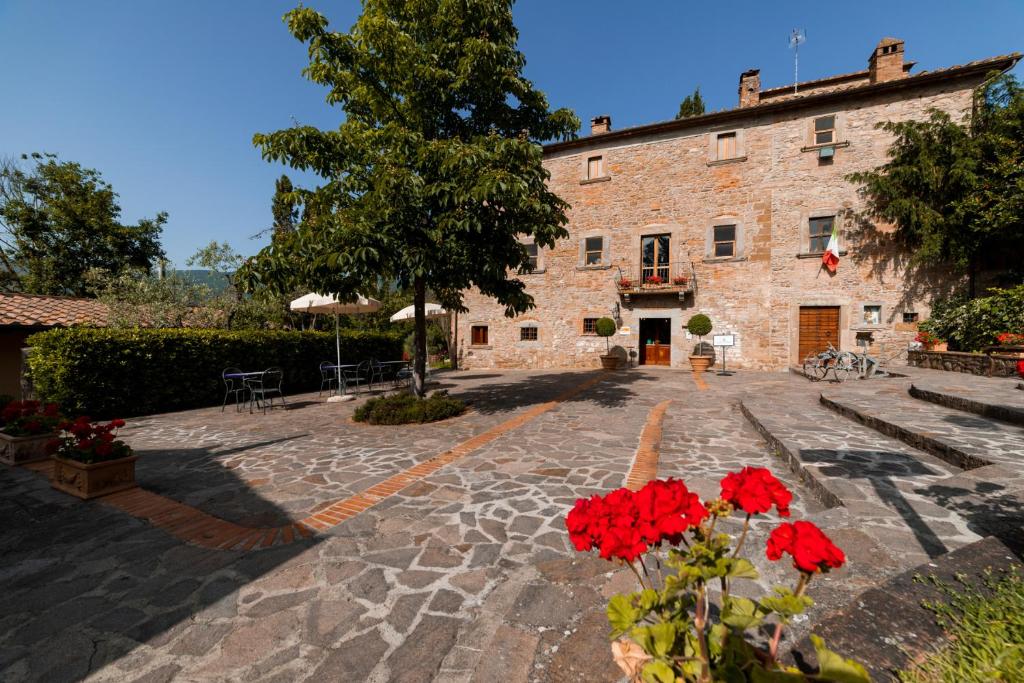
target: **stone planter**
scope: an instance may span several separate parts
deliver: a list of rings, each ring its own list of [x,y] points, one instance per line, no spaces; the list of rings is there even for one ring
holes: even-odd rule
[[[689,359],[693,372],[706,372],[710,366],[713,359],[709,356],[697,355],[690,355]]]
[[[0,432],[0,462],[14,466],[34,461],[44,460],[49,457],[46,451],[46,444],[55,438],[56,434],[45,434],[21,437],[11,436]]]
[[[620,359],[616,354],[600,355],[601,365],[604,370],[618,370]]]
[[[137,486],[135,479],[135,463],[137,456],[133,455],[125,458],[97,463],[87,464],[62,458],[53,455],[54,468],[50,486],[56,489],[82,499],[91,499]]]
[[[925,351],[941,353],[948,351],[948,342],[941,342],[933,344],[923,346]]]

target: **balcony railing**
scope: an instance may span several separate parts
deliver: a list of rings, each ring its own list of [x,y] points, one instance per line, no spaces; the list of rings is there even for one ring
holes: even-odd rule
[[[616,283],[617,290],[628,303],[630,296],[676,294],[682,300],[687,293],[695,291],[695,272],[691,261],[681,261],[655,266],[643,266],[636,268],[618,268]]]

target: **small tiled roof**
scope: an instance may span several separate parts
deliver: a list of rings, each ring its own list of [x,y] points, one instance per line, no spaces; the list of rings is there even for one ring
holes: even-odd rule
[[[33,295],[14,293],[0,293],[0,326],[31,327],[46,327],[79,325],[96,326],[106,326],[109,312],[106,305],[94,299],[44,295]]]

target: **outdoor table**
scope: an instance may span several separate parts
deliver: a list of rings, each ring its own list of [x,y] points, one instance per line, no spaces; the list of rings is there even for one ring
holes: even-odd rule
[[[333,364],[323,367],[336,371],[338,374],[339,393],[343,395],[347,393],[346,388],[346,384],[342,379],[341,371],[351,368],[358,368],[359,364]]]
[[[263,374],[263,371],[249,371],[251,372],[228,373],[222,376],[229,378],[240,378],[244,381],[246,378]]]

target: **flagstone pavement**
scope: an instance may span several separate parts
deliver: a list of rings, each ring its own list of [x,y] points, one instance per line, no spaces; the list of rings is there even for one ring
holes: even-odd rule
[[[613,592],[633,589],[631,575],[604,561],[574,552],[562,521],[576,498],[624,486],[630,477],[679,476],[704,496],[715,496],[721,476],[746,465],[770,467],[794,492],[793,517],[816,520],[849,554],[849,566],[812,583],[810,594],[820,602],[793,634],[805,632],[817,615],[853,599],[859,592],[911,566],[982,537],[976,523],[918,490],[961,475],[957,467],[836,415],[818,404],[819,386],[785,373],[740,372],[728,378],[705,374],[706,390],[685,370],[635,369],[616,373],[573,371],[470,371],[437,375],[436,386],[470,401],[471,411],[457,419],[422,426],[374,427],[351,422],[353,403],[327,404],[314,394],[292,398],[289,409],[253,414],[215,408],[133,419],[122,434],[139,453],[138,480],[149,502],[80,502],[51,490],[41,473],[25,468],[0,469],[0,681],[620,681],[610,656],[603,603]],[[804,415],[839,455],[812,472],[798,468],[757,432],[774,418],[787,430]],[[784,563],[768,563],[761,550],[775,517],[757,521],[748,548],[762,574],[760,589],[793,577]],[[218,522],[252,531],[251,542],[208,548],[199,535]],[[160,504],[204,513],[184,524]],[[864,465],[855,476],[843,467],[852,461]]]

